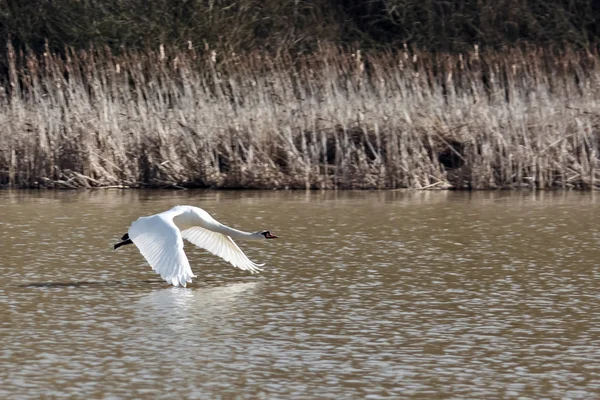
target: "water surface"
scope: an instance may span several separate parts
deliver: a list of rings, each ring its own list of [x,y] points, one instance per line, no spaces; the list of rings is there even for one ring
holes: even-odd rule
[[[0,398],[77,397],[81,398],[368,399],[391,398],[562,398],[587,399],[600,396],[600,202],[594,193],[324,192],[104,191],[78,192],[0,191],[0,338]],[[200,205],[222,222],[244,230],[269,229],[281,239],[259,242],[237,242],[252,260],[266,263],[266,270],[258,276],[239,271],[202,250],[185,245],[196,278],[188,288],[171,288],[152,272],[133,245],[114,252],[111,247],[137,217],[159,212],[178,204]]]

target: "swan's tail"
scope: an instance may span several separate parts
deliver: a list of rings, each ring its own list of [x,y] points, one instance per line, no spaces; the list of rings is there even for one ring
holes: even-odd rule
[[[129,237],[128,233],[127,233],[121,238],[121,242],[118,243],[114,245],[114,250],[116,250],[120,247],[126,245],[131,244],[133,243]]]

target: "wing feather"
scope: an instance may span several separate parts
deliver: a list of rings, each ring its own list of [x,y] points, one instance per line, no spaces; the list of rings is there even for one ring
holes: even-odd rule
[[[128,232],[130,238],[138,248],[153,270],[157,273],[167,282],[176,286],[180,285],[185,287],[187,282],[191,282],[191,278],[195,276],[192,272],[187,258],[183,249],[183,241],[181,233],[173,221],[172,216],[165,213],[161,213],[153,216],[140,218],[131,225]]]
[[[242,270],[246,270],[255,273],[262,271],[260,267],[265,264],[256,264],[250,260],[230,237],[221,233],[215,232],[197,226],[181,231],[181,236],[195,245],[202,248],[232,264],[233,266]]]

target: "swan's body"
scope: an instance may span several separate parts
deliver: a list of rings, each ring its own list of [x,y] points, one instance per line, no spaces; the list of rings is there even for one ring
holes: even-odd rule
[[[255,240],[277,238],[268,231],[246,232],[231,228],[220,223],[210,216],[207,212],[200,208],[191,206],[176,206],[171,209],[161,213],[146,217],[142,217],[132,223],[127,233],[122,237],[122,241],[114,245],[115,251],[118,247],[132,243],[135,244],[155,272],[159,274],[167,282],[176,286],[185,286],[194,276],[183,248],[183,238],[198,246],[231,263],[234,267],[254,273],[262,271],[259,267],[265,264],[257,264],[251,261],[234,242],[232,238],[238,239]]]

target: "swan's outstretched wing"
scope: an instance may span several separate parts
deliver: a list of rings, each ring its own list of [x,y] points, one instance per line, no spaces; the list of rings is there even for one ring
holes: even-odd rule
[[[159,274],[167,282],[176,286],[180,285],[185,287],[187,282],[191,282],[191,278],[195,276],[192,271],[187,258],[183,249],[183,240],[179,230],[172,220],[172,215],[165,213],[161,213],[153,216],[140,218],[131,225],[128,232],[130,238],[140,251],[155,272]]]
[[[199,227],[192,227],[181,232],[181,236],[197,246],[205,249],[211,253],[222,258],[226,261],[231,263],[234,267],[254,273],[262,271],[260,267],[265,264],[257,264],[251,261],[229,236],[221,233],[215,232]]]

